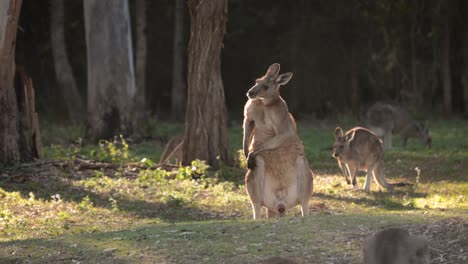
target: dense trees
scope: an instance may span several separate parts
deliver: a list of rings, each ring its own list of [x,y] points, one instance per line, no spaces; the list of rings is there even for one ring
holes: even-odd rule
[[[468,113],[468,63],[466,17],[468,6],[464,1],[422,0],[387,0],[315,1],[247,0],[227,1],[230,9],[226,32],[221,39],[211,27],[193,28],[198,21],[191,10],[191,20],[184,18],[195,2],[179,1],[120,0],[110,5],[108,1],[82,0],[59,1],[49,0],[47,6],[33,0],[23,4],[17,50],[18,60],[31,75],[35,85],[39,110],[54,118],[68,112],[67,120],[82,120],[81,114],[88,115],[89,135],[98,138],[129,132],[133,126],[144,127],[146,116],[137,114],[147,112],[160,119],[183,120],[186,106],[190,125],[201,123],[199,116],[207,116],[222,128],[227,121],[220,120],[226,111],[233,120],[242,118],[242,107],[246,100],[245,93],[253,82],[252,77],[260,74],[267,65],[277,61],[294,72],[294,78],[283,94],[295,116],[312,115],[321,118],[340,112],[353,112],[356,116],[366,105],[378,100],[398,101],[413,109],[450,114]],[[226,108],[215,111],[206,106],[216,102],[224,105],[224,100],[212,99],[220,95],[226,98]],[[6,124],[11,109],[6,109],[2,118],[2,132],[12,128],[14,123]],[[204,42],[188,44],[187,39],[197,37],[195,33],[216,35],[204,36]],[[11,98],[3,85],[1,101]],[[202,15],[207,22],[217,20],[218,16]],[[187,82],[198,84],[199,88],[187,89]],[[194,104],[199,105],[201,115],[194,111]],[[132,11],[132,24],[129,18],[127,4]],[[3,73],[12,70],[2,64]],[[221,87],[211,95],[212,86]],[[130,38],[134,40],[133,53]]]

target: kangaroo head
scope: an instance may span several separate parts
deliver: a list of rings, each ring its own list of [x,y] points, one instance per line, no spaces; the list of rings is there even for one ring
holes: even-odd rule
[[[339,157],[348,151],[350,147],[350,142],[354,139],[355,133],[354,129],[350,134],[349,132],[344,135],[343,131],[340,126],[335,129],[335,142],[333,148],[333,157],[337,158]]]
[[[293,74],[291,72],[280,74],[278,75],[281,66],[277,63],[273,63],[268,69],[264,76],[256,80],[255,84],[247,93],[248,99],[257,99],[255,98],[264,99],[273,99],[279,96],[279,89],[281,85],[285,85],[291,79]]]

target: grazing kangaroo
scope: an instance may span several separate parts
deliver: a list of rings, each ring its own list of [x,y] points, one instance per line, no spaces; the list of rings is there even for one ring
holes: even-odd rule
[[[432,142],[432,138],[428,129],[424,125],[420,124],[413,119],[408,111],[399,106],[381,102],[377,102],[368,109],[365,118],[366,126],[383,139],[385,148],[387,149],[392,148],[392,134],[400,134],[400,140],[403,146],[406,146],[408,138],[418,138],[424,144],[431,148]]]
[[[416,237],[411,237],[407,231],[399,228],[389,228],[377,232],[365,240],[362,247],[363,251],[364,264],[430,264],[430,251],[427,240],[423,237],[420,236]]]
[[[363,188],[366,192],[370,190],[370,184],[373,176],[376,183],[381,186],[391,190],[396,186],[401,186],[408,185],[405,183],[387,183],[383,174],[383,158],[384,154],[383,145],[381,139],[371,131],[365,128],[359,127],[352,128],[343,135],[343,131],[339,126],[335,130],[335,143],[333,149],[333,157],[336,158],[344,176],[348,177],[347,182],[352,184],[355,188],[357,187],[356,174],[360,171],[367,171],[367,177]]]
[[[271,65],[265,75],[257,80],[255,84],[247,93],[249,99],[246,104],[244,110],[243,137],[243,148],[247,161],[248,170],[245,177],[246,189],[252,204],[254,219],[259,218],[262,206],[267,207],[267,217],[278,215],[282,216],[289,209],[299,204],[301,205],[302,216],[308,215],[309,211],[308,203],[313,189],[313,175],[308,162],[304,155],[304,147],[296,132],[296,127],[293,116],[288,112],[287,104],[281,97],[279,93],[280,86],[285,84],[292,78],[292,73],[285,73],[278,75],[281,66],[276,63]]]
[[[182,161],[182,151],[184,139],[184,134],[182,133],[183,134],[178,134],[170,138],[170,139],[166,145],[161,155],[159,163],[161,164],[165,164],[169,161],[174,160],[176,164]]]

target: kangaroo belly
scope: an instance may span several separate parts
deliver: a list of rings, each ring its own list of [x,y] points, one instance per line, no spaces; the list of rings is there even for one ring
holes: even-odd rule
[[[279,205],[283,205],[287,210],[297,205],[299,201],[298,192],[299,188],[298,175],[297,160],[303,153],[299,151],[300,146],[293,144],[287,144],[277,149],[261,153],[265,163],[264,194],[263,201],[264,205],[269,208],[275,210],[277,209]]]

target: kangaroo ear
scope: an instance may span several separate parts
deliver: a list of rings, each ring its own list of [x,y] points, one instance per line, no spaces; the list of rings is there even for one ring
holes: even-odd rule
[[[335,130],[335,139],[341,138],[343,135],[343,129],[342,131],[341,127],[337,127]]]
[[[266,73],[266,76],[269,76],[273,77],[277,76],[280,70],[280,64],[276,63],[272,63],[274,64],[270,65]]]
[[[293,75],[293,73],[289,72],[285,73],[284,73],[280,75],[276,78],[276,82],[280,85],[284,85],[289,82]]]
[[[356,130],[353,130],[351,134],[352,135],[347,136],[346,140],[348,143],[352,141],[353,141],[353,140],[355,136]]]

